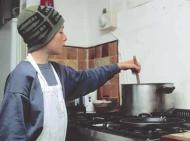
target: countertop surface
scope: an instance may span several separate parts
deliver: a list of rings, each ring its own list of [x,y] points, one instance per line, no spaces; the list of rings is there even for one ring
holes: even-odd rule
[[[163,136],[161,139],[164,141],[190,141],[190,130],[187,131],[187,132],[172,134]]]

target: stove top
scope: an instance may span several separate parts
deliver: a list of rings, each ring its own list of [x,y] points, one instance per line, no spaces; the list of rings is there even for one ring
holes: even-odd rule
[[[167,135],[169,134],[186,132],[186,131],[190,130],[190,124],[188,114],[186,114],[187,118],[182,113],[185,111],[181,110],[177,112],[176,113],[176,108],[175,112],[169,113],[171,114],[164,117],[164,118],[158,114],[154,115],[152,113],[153,117],[145,117],[131,116],[123,114],[119,112],[107,113],[87,113],[75,114],[69,117],[69,125],[73,127],[78,127],[87,129],[103,133],[105,133],[105,136],[109,134],[115,135],[123,137],[134,140],[138,140],[147,141],[149,140],[154,141],[159,141],[161,136]],[[128,124],[123,123],[121,119],[138,119],[138,122],[142,119],[147,119],[147,118],[151,119],[151,120],[148,124],[147,122],[143,123],[143,125],[145,124],[146,126],[131,126]],[[153,119],[161,119],[161,126],[155,126],[155,121],[152,121],[152,118]],[[174,118],[177,119],[176,123],[170,124],[165,120],[172,119]],[[178,122],[178,118],[180,121],[182,122]],[[150,124],[153,126],[148,126],[146,125],[151,125]],[[134,123],[133,123],[129,123],[133,125]],[[138,125],[138,123],[135,123],[136,124]],[[178,113],[181,112],[181,114]],[[142,124],[141,122],[139,123]],[[170,125],[172,126],[167,126]]]

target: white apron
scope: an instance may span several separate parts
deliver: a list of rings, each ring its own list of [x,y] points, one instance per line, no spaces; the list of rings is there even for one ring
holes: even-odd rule
[[[44,108],[44,118],[43,129],[40,135],[37,139],[36,141],[65,141],[67,126],[67,112],[64,99],[63,96],[62,87],[59,78],[52,65],[51,66],[53,70],[55,77],[57,81],[57,85],[53,86],[49,86],[41,72],[38,66],[34,60],[31,54],[28,54],[27,59],[33,66],[38,73],[38,77],[42,90],[43,94]]]

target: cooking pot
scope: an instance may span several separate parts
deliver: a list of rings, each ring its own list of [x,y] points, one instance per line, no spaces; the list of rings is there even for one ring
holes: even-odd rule
[[[128,115],[132,115],[137,116],[142,113],[149,113],[160,112],[164,112],[164,111],[174,107],[174,98],[172,94],[171,94],[175,88],[173,84],[174,83],[142,83],[140,84],[122,84],[122,102],[121,107],[122,111],[126,113]]]

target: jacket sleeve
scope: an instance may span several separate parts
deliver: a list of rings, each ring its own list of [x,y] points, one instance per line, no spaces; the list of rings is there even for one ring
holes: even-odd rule
[[[95,90],[101,86],[107,81],[113,77],[116,74],[120,72],[120,70],[116,64],[110,64],[112,65],[107,65],[100,67],[83,71],[75,71],[74,69],[66,67],[67,68],[62,68],[61,71],[65,70],[64,71],[63,74],[64,79],[65,93],[66,100],[71,100],[76,98],[87,94]]]
[[[2,101],[0,109],[0,140],[3,141],[27,141],[26,127],[25,122],[28,109],[29,103],[28,97],[26,95],[24,91],[26,89],[25,86],[28,85],[22,78],[21,80],[21,76],[16,74],[16,75],[10,74],[6,82],[4,93],[3,101]]]
[[[24,106],[23,106],[26,101],[25,97],[22,96],[22,94],[9,92],[6,92],[1,106],[0,113],[0,140],[3,141],[27,141],[25,125],[24,120]]]

